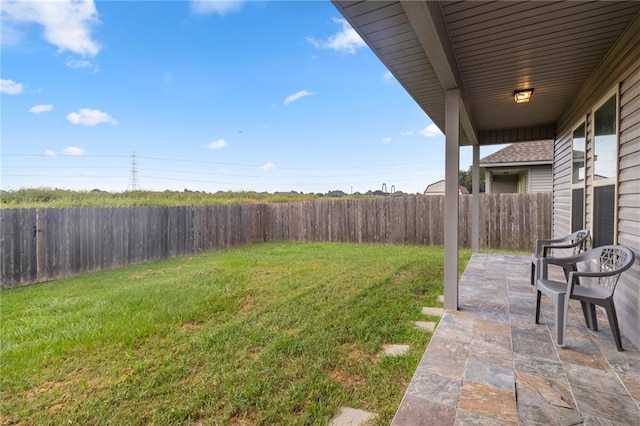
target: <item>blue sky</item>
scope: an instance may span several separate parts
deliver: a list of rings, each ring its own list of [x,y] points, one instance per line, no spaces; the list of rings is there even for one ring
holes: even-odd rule
[[[381,189],[383,184],[408,193],[422,192],[427,185],[444,177],[444,137],[328,1],[173,2],[157,1],[90,1],[14,2],[2,0],[1,107],[2,190],[14,190],[25,187],[45,187],[84,190],[98,189],[121,192],[129,188],[133,151],[140,187],[147,190],[256,191],[351,192]],[[471,148],[461,148],[461,169],[467,169],[471,162]],[[500,147],[480,151],[483,157]]]

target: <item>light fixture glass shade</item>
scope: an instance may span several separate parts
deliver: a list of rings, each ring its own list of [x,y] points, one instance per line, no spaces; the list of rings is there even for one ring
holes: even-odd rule
[[[529,88],[531,89],[518,90],[514,91],[513,97],[514,96],[515,103],[527,103],[530,101],[534,88]]]

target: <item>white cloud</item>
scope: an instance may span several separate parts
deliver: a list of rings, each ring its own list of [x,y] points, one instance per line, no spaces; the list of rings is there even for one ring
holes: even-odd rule
[[[412,130],[408,131],[404,131],[399,134],[404,137],[408,137],[414,135],[415,133],[415,131]]]
[[[80,156],[84,155],[86,151],[84,149],[77,147],[73,146],[69,146],[69,147],[64,148],[62,152],[64,155],[75,156]]]
[[[15,34],[20,24],[36,23],[44,27],[44,38],[50,43],[56,46],[59,52],[67,51],[87,57],[93,57],[100,51],[101,47],[92,37],[91,31],[93,26],[99,23],[98,13],[93,0],[57,0],[55,1],[3,1],[2,24],[9,27],[8,33],[14,33],[13,39],[17,38]]]
[[[429,125],[423,129],[418,131],[419,134],[424,136],[427,137],[432,137],[440,135],[442,135],[442,133],[439,129],[435,124],[431,124]]]
[[[262,166],[261,167],[262,170],[267,171],[273,170],[277,168],[277,167],[274,163],[270,162],[268,162]]]
[[[366,46],[365,42],[349,24],[345,19],[338,18],[334,18],[333,22],[342,26],[342,30],[330,36],[325,40],[318,40],[310,36],[306,38],[308,42],[317,48],[330,49],[345,53],[354,54],[358,48]]]
[[[94,126],[103,123],[109,123],[112,125],[116,125],[118,124],[117,120],[108,114],[99,110],[95,110],[86,108],[82,108],[77,112],[69,113],[66,117],[69,122],[76,124],[87,126]]]
[[[53,110],[53,105],[47,104],[42,104],[31,107],[28,111],[28,112],[37,114],[49,112]]]
[[[191,10],[195,13],[201,15],[217,14],[223,16],[228,13],[232,13],[241,10],[245,1],[243,0],[191,0]]]
[[[67,67],[74,69],[91,68],[94,73],[99,72],[99,67],[90,61],[85,59],[77,59],[72,57],[68,57],[66,61]]]
[[[203,146],[211,150],[221,149],[227,147],[228,145],[227,141],[223,139],[218,139],[207,144]]]
[[[9,79],[0,79],[0,93],[4,93],[10,95],[17,95],[22,93],[25,87],[21,84]]]
[[[52,150],[48,149],[47,148],[44,152],[44,155],[50,157],[56,156],[56,152]]]
[[[286,97],[284,101],[284,105],[288,105],[304,97],[313,95],[314,93],[310,92],[306,90],[302,90]]]
[[[380,139],[380,142],[384,144],[388,144],[392,142],[392,138],[390,137],[385,137]]]
[[[388,70],[386,70],[383,74],[383,78],[385,82],[391,82],[395,80],[395,78],[392,73]]]
[[[172,81],[173,80],[173,76],[171,72],[165,71],[162,74],[163,81],[165,85],[169,85]]]

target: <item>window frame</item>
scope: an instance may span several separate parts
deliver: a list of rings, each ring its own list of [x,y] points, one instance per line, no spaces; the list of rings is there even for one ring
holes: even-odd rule
[[[588,138],[587,117],[585,116],[580,119],[577,124],[571,128],[571,164],[570,187],[570,229],[575,232],[573,220],[574,198],[573,191],[577,189],[582,189],[582,217],[580,229],[586,229],[586,186],[587,178],[586,174],[587,166],[587,144]],[[574,152],[574,133],[579,127],[584,126],[584,144],[583,161],[584,175],[582,180],[576,183],[573,182]]]
[[[594,227],[596,211],[595,204],[595,194],[596,188],[613,185],[614,191],[613,216],[613,233],[612,244],[617,244],[618,228],[618,203],[620,148],[620,95],[618,85],[615,88],[607,92],[593,107],[590,112],[592,125],[588,132],[591,134],[591,155],[589,159],[591,170],[591,196],[590,211],[591,215],[590,228],[592,241],[594,241],[596,236]],[[615,136],[616,140],[615,147],[615,176],[610,178],[596,179],[595,161],[596,151],[596,137],[595,133],[596,119],[595,112],[613,97],[615,97]]]

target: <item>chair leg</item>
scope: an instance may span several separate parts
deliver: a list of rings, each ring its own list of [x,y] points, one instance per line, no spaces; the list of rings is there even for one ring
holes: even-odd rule
[[[615,306],[612,299],[606,299],[604,305],[607,315],[610,326],[618,351],[622,351],[624,350],[622,346],[621,339]]]
[[[568,311],[568,299],[569,299],[565,293],[558,293],[555,306],[556,334],[556,344],[560,347],[564,347],[565,343],[566,326]]]
[[[539,324],[540,322],[540,316],[541,296],[541,291],[537,290],[536,291],[536,301],[535,320],[535,324]]]
[[[535,285],[536,275],[536,262],[532,260],[531,263],[531,285],[533,286]]]
[[[597,320],[595,310],[595,305],[589,302],[581,301],[581,305],[586,324],[588,328],[594,330],[592,331],[597,331]]]

